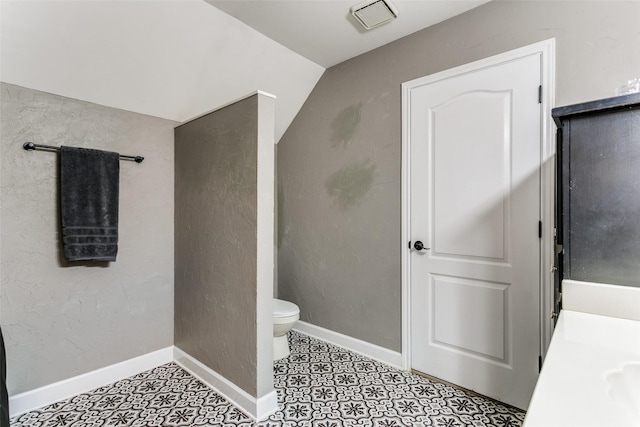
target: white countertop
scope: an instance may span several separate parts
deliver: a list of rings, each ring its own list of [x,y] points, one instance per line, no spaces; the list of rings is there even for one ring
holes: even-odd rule
[[[523,427],[590,427],[613,427],[640,426],[640,416],[634,415],[621,404],[611,398],[606,374],[622,368],[623,364],[631,362],[640,362],[640,321],[623,319],[574,311],[562,310],[550,346],[527,413]]]

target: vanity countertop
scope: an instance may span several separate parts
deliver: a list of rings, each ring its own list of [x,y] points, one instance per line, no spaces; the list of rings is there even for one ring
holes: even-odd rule
[[[610,374],[615,371],[620,371],[624,365],[631,363],[640,363],[640,321],[623,319],[574,311],[562,310],[528,410],[523,427],[616,426],[614,427],[640,426],[640,413],[635,413],[626,406],[611,397]]]

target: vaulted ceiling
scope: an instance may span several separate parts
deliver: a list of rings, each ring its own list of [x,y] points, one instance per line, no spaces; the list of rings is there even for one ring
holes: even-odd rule
[[[485,1],[447,0],[397,1],[399,18],[367,33],[359,31],[348,14],[350,5],[359,1],[297,0],[293,1],[144,0],[140,1],[86,0],[80,1],[62,0],[1,0],[0,5],[0,81],[60,95],[181,122],[259,89],[276,95],[276,141],[282,136],[322,74],[325,68],[476,6]]]
[[[490,0],[391,0],[392,4],[398,12],[398,18],[371,30],[365,30],[350,13],[350,7],[360,4],[363,0],[206,0],[206,1],[242,21],[253,28],[301,55],[327,68],[351,58],[464,12],[485,3]]]

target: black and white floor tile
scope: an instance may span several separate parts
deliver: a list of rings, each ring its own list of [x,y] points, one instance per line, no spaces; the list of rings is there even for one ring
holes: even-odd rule
[[[152,426],[332,427],[400,427],[407,426],[464,427],[515,427],[521,425],[525,414],[499,403],[429,379],[397,370],[359,355],[296,332],[290,332],[291,356],[274,364],[274,384],[277,391],[280,409],[265,421],[255,424],[249,417],[174,363],[167,364],[116,383],[14,418],[11,422],[11,427]]]

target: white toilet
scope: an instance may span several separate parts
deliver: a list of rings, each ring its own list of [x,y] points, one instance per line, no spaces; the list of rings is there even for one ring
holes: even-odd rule
[[[273,298],[273,349],[274,361],[287,357],[290,353],[287,337],[287,332],[292,329],[299,317],[299,308],[296,304],[286,301]]]

